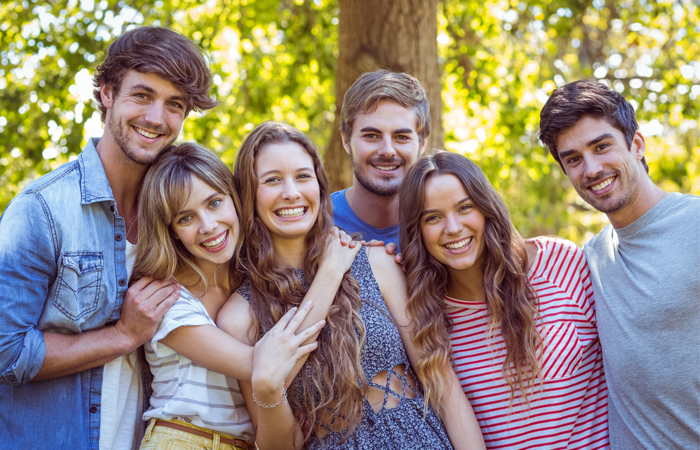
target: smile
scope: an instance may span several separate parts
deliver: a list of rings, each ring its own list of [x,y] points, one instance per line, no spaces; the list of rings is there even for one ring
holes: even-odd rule
[[[152,139],[156,138],[160,136],[159,134],[151,133],[145,130],[135,127],[133,127],[136,131],[138,133],[145,137]]]
[[[610,177],[598,184],[591,186],[590,189],[594,191],[599,191],[605,188],[611,184],[614,180],[617,177]]]
[[[216,237],[211,240],[205,241],[199,244],[203,247],[207,249],[214,249],[220,247],[225,242],[228,237],[229,231],[227,230],[217,237]]]
[[[306,209],[305,207],[295,207],[297,208],[292,208],[280,209],[274,212],[276,215],[283,218],[290,218],[302,216],[305,213]]]
[[[473,237],[473,236],[454,243],[449,243],[444,245],[443,247],[444,247],[451,250],[460,250],[466,248],[472,242],[473,238]]]
[[[373,167],[379,170],[384,171],[391,171],[395,170],[400,166],[396,165],[388,166],[383,166],[373,165]]]

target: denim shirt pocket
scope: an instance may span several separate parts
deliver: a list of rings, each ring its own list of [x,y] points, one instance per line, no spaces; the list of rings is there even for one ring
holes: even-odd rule
[[[78,324],[86,320],[87,316],[98,308],[98,303],[104,266],[104,257],[102,252],[93,252],[82,251],[78,252],[63,252],[60,259],[57,283],[53,300],[54,306],[72,321]]]

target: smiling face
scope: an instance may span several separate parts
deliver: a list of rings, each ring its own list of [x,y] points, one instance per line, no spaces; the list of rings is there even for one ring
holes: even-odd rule
[[[416,160],[425,148],[426,143],[421,141],[416,131],[417,125],[417,117],[415,112],[391,101],[383,100],[378,103],[375,111],[370,114],[358,114],[352,126],[352,136],[343,136],[343,143],[346,150],[351,156],[355,181],[355,188],[362,188],[376,196],[392,196],[396,194],[399,186],[407,170]]]
[[[151,164],[160,153],[174,142],[180,131],[185,117],[186,105],[185,95],[171,83],[154,74],[140,73],[134,70],[128,70],[122,80],[118,95],[114,95],[114,91],[103,84],[100,95],[107,110],[105,138],[113,140],[129,160],[142,165]]]
[[[425,181],[424,205],[420,220],[420,227],[423,243],[426,249],[436,260],[445,265],[451,276],[466,272],[472,272],[480,276],[484,250],[484,235],[485,219],[483,215],[476,207],[460,181],[456,176],[450,174],[436,175]]]
[[[271,234],[273,241],[304,239],[316,222],[320,205],[320,190],[314,167],[313,158],[298,144],[293,142],[268,144],[261,149],[255,161],[255,172],[258,184],[255,202],[255,211]]]
[[[563,166],[571,182],[582,199],[601,212],[614,215],[633,204],[641,191],[642,176],[645,172],[641,160],[644,155],[645,145],[644,139],[640,133],[636,133],[630,148],[626,143],[622,132],[611,125],[605,120],[586,117],[579,121],[576,125],[559,136],[556,143]]]
[[[239,222],[231,196],[220,193],[198,178],[193,176],[190,196],[182,210],[174,217],[171,228],[177,238],[194,257],[199,268],[204,270],[222,264],[228,264],[233,256],[239,236]]]

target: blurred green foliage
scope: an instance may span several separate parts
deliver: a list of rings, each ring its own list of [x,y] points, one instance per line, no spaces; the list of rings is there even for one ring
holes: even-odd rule
[[[464,154],[478,162],[508,203],[516,225],[524,235],[555,234],[583,243],[608,221],[580,200],[559,168],[537,138],[540,109],[554,87],[581,78],[596,78],[624,94],[633,104],[647,141],[647,156],[653,180],[668,190],[700,194],[700,43],[700,8],[696,0],[656,1],[642,0],[615,2],[609,0],[544,2],[537,0],[443,0],[439,7],[437,38],[442,69],[446,148]],[[218,152],[229,165],[246,133],[263,120],[284,120],[307,132],[321,150],[329,139],[334,116],[334,77],[338,46],[338,4],[328,0],[179,0],[131,1],[57,0],[49,3],[25,0],[0,3],[0,211],[30,181],[78,155],[88,136],[100,136],[100,121],[92,102],[90,76],[113,38],[134,25],[159,25],[171,27],[191,38],[209,54],[219,106],[203,115],[191,114],[180,138],[194,139]]]

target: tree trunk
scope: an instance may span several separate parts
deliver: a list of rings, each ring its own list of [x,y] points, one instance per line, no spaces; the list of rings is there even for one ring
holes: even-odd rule
[[[425,89],[430,103],[431,129],[427,148],[444,148],[444,139],[442,125],[442,107],[440,74],[437,51],[437,0],[339,0],[339,55],[335,77],[336,99],[335,120],[331,138],[325,154],[325,165],[332,191],[352,185],[352,170],[350,160],[342,145],[340,133],[340,113],[345,93],[362,73],[383,69],[407,73],[417,78]]]

